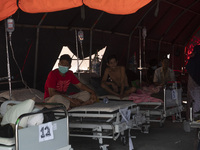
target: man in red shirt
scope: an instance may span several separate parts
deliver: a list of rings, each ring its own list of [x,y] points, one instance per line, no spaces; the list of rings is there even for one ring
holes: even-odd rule
[[[60,57],[58,68],[50,72],[47,78],[45,85],[45,92],[44,96],[45,102],[52,103],[60,103],[64,104],[67,110],[70,108],[78,106],[90,104],[94,103],[97,99],[95,92],[79,81],[73,73],[73,72],[68,69],[71,67],[71,62],[72,60],[70,56],[66,54],[65,54]],[[68,88],[70,84],[71,83],[81,90],[83,91],[81,92],[80,92],[76,94],[68,96],[66,94]]]

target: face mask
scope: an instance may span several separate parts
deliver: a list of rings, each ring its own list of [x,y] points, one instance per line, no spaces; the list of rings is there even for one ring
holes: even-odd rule
[[[68,73],[69,67],[64,66],[60,66],[60,64],[58,69],[60,73],[61,72],[63,74],[65,74],[67,71]]]

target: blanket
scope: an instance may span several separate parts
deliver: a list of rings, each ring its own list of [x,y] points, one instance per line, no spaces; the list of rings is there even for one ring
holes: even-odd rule
[[[163,102],[161,99],[157,98],[151,96],[151,94],[158,93],[162,87],[160,86],[153,86],[145,87],[147,86],[143,87],[141,88],[143,89],[139,89],[135,92],[137,93],[134,93],[130,94],[129,99],[129,100],[133,100],[134,103],[149,102],[160,102],[164,103]]]

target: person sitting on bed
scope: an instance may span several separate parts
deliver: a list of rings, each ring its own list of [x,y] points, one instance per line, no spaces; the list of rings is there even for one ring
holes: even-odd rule
[[[126,96],[128,96],[132,93],[136,91],[136,88],[134,87],[129,88],[127,78],[125,71],[125,67],[121,66],[118,66],[118,61],[116,56],[114,55],[110,55],[107,59],[107,66],[108,66],[105,70],[101,83],[101,87],[107,91],[109,93],[116,96],[120,97],[120,99]]]
[[[161,86],[165,85],[168,81],[175,81],[175,75],[173,70],[169,68],[169,59],[165,58],[162,61],[162,66],[155,70],[154,77],[153,81],[156,86]]]
[[[73,72],[68,69],[71,67],[71,60],[72,60],[70,56],[66,54],[65,54],[61,56],[58,65],[58,69],[56,69],[50,72],[48,75],[45,85],[45,92],[44,96],[45,102],[52,103],[60,103],[64,104],[67,110],[70,108],[71,108],[82,105],[90,104],[94,103],[97,99],[95,92],[79,81],[73,73]],[[67,90],[70,84],[71,83],[81,90],[83,91],[76,94],[70,96],[66,95]]]

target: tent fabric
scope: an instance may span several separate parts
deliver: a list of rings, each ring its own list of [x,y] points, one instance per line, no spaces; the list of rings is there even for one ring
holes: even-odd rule
[[[104,47],[106,47],[106,51],[103,57],[102,66],[102,70],[106,67],[106,57],[111,54],[116,54],[119,61],[119,65],[127,66],[134,54],[137,65],[134,66],[138,67],[139,61],[139,50],[142,49],[142,62],[142,66],[148,64],[150,60],[155,58],[159,61],[163,57],[170,54],[171,65],[170,67],[175,70],[180,70],[185,67],[183,66],[185,57],[184,50],[188,42],[199,29],[200,9],[199,10],[200,1],[192,0],[153,0],[149,3],[134,13],[127,15],[118,15],[95,9],[85,0],[81,0],[84,5],[66,10],[46,13],[27,13],[19,8],[12,16],[15,22],[15,30],[12,34],[12,42],[16,60],[21,68],[23,68],[23,75],[24,79],[31,88],[34,81],[34,75],[36,75],[36,88],[42,90],[47,76],[56,61],[63,46],[68,46],[74,55],[77,55],[77,46],[81,58],[81,51],[80,44],[76,46],[75,30],[82,30],[84,33],[84,38],[82,45],[85,57],[94,53]],[[1,55],[0,64],[1,68],[0,77],[7,76],[6,44],[5,39],[5,26],[4,21],[0,21],[0,45]],[[20,75],[9,48],[10,56],[10,61],[11,75],[14,76],[14,80],[20,80]],[[10,4],[18,5],[12,0],[0,0],[1,13],[4,6]],[[146,27],[147,31],[145,42],[141,34],[143,27]],[[105,1],[99,1],[103,10],[103,4],[111,3],[111,0]],[[7,89],[8,85],[3,85],[2,90]],[[128,4],[128,0],[124,0],[124,3]],[[35,63],[35,58],[37,58],[37,66]],[[113,4],[118,10],[117,4]],[[91,0],[95,3],[98,0]],[[120,2],[122,0],[116,0],[116,2]],[[2,12],[0,15],[2,18]]]
[[[113,0],[95,0],[97,1],[89,0],[83,0],[85,1],[79,0],[29,0],[19,0],[18,2],[18,6],[16,0],[1,0],[0,5],[0,21],[3,20],[12,15],[17,11],[19,5],[19,8],[25,12],[30,13],[37,13],[52,12],[70,9],[73,8],[78,7],[84,4],[91,8],[100,10],[113,14],[121,14],[119,15],[130,14],[136,12],[136,11],[150,2],[152,0],[117,0],[119,1]]]
[[[123,15],[128,14],[134,13],[139,9],[149,3],[152,0],[116,0],[94,0],[96,1],[90,0],[83,0],[83,3],[89,7],[95,9],[101,10],[107,12],[107,13]]]
[[[3,20],[12,15],[16,12],[18,8],[16,4],[16,0],[1,0],[0,3],[0,21]]]
[[[21,10],[28,13],[36,13],[49,12],[53,12],[68,9],[81,6],[82,4],[83,6],[82,0],[27,0],[19,0],[19,2],[18,4]]]

